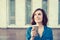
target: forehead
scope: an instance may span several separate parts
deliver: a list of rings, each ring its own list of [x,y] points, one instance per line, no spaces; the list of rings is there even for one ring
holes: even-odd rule
[[[38,13],[43,13],[41,12],[43,11],[39,10],[35,12],[35,14]]]

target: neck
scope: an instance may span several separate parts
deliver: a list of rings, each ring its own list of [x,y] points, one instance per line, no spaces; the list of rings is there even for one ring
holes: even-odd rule
[[[37,23],[36,26],[37,24],[38,28],[42,28],[43,27],[42,23]]]

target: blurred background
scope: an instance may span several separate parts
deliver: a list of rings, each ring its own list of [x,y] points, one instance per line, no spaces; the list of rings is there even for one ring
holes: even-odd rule
[[[48,17],[49,22],[48,20],[48,26],[52,28],[53,30],[53,39],[56,40],[60,40],[60,0],[0,0],[0,40],[27,40],[25,39],[26,37],[25,33],[26,35],[26,29],[31,26],[30,24],[32,13],[33,13],[35,9],[40,8],[44,9]],[[47,36],[48,36],[48,35],[47,34]]]

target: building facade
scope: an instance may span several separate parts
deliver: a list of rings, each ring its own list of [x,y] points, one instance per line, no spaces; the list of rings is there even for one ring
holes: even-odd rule
[[[49,22],[48,20],[48,26],[52,27],[53,28],[60,28],[60,0],[0,0],[0,28],[26,28],[30,26],[30,24],[29,26],[31,18],[33,11],[34,13],[34,10],[38,8],[42,8],[46,11],[48,18]]]

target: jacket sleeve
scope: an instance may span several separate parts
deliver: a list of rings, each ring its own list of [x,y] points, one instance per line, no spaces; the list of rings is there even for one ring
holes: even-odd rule
[[[53,33],[51,28],[47,33],[48,33],[46,40],[53,40]]]
[[[50,34],[51,34],[50,37],[51,40],[53,40],[53,35],[52,28]]]
[[[26,40],[30,40],[30,28],[27,28],[26,33]]]

